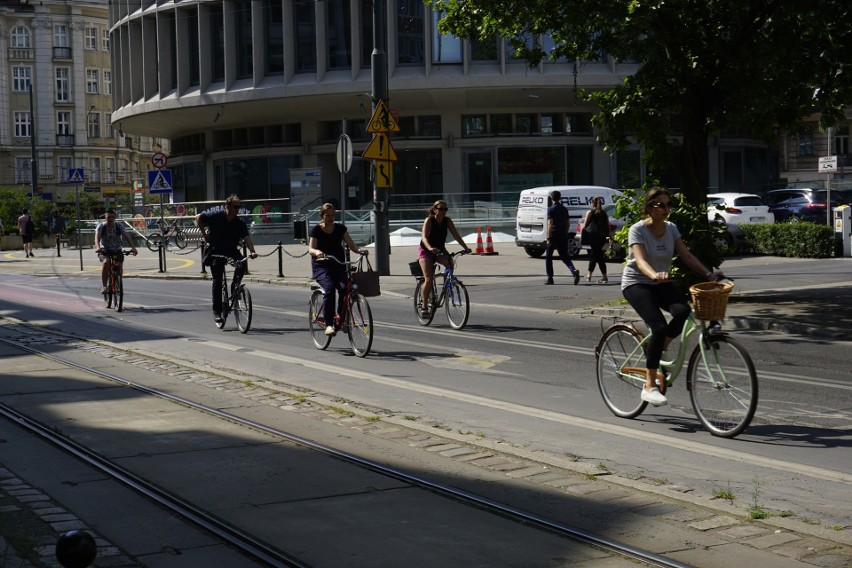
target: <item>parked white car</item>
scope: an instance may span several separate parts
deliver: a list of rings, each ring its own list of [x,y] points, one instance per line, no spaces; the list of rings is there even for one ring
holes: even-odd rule
[[[721,216],[728,226],[728,231],[730,236],[729,245],[740,245],[743,238],[742,230],[738,229],[740,225],[761,223],[770,224],[775,223],[775,216],[760,196],[754,194],[738,193],[716,193],[707,195],[708,203],[708,220],[714,221],[717,215]]]

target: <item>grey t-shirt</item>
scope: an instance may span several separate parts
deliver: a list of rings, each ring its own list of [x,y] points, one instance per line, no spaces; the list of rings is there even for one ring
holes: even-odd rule
[[[644,246],[646,259],[656,272],[666,272],[670,271],[672,259],[675,253],[675,244],[680,235],[678,228],[671,222],[665,220],[665,231],[662,237],[656,237],[652,232],[649,225],[643,220],[632,225],[629,231],[628,241],[629,247],[629,256],[622,275],[621,284],[622,290],[632,285],[640,283],[647,284],[658,284],[653,280],[647,277],[638,267],[633,252],[632,244],[640,244]]]

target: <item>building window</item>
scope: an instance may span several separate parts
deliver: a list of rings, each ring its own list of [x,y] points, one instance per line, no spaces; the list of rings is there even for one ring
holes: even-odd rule
[[[836,127],[836,133],[834,137],[834,154],[841,156],[849,154],[849,125],[840,125]]]
[[[813,142],[813,134],[809,132],[805,133],[800,133],[798,141],[798,156],[812,156],[814,153]]]
[[[265,2],[266,14],[266,73],[272,75],[283,73],[284,65],[283,13],[282,10],[282,0],[268,0]]]
[[[23,26],[17,26],[12,29],[10,35],[10,47],[20,49],[30,49],[30,34],[28,29]]]
[[[110,113],[108,112],[104,114],[104,119],[103,138],[115,138],[115,132],[112,127],[111,122]]]
[[[426,137],[439,138],[441,137],[441,118],[438,114],[434,116],[423,116],[418,118],[418,136]]]
[[[14,125],[14,136],[18,138],[29,138],[31,134],[31,130],[30,113],[27,111],[16,111],[13,113]]]
[[[58,111],[57,114],[57,120],[56,131],[57,135],[61,135],[66,136],[72,134],[71,123],[71,111]]]
[[[73,167],[72,158],[67,156],[61,156],[58,158],[57,175],[58,180],[66,181],[70,179],[69,172]]]
[[[466,137],[479,136],[484,136],[487,132],[487,115],[462,115],[462,135]]]
[[[70,102],[70,69],[66,67],[60,67],[55,69],[55,76],[56,102]]]
[[[236,15],[236,34],[237,56],[237,77],[243,79],[252,77],[253,73],[253,57],[252,16],[251,3],[239,3]]]
[[[542,52],[543,50],[547,58],[550,59],[553,51],[557,46],[556,42],[551,35],[547,34],[540,37]],[[558,57],[551,60],[552,61],[565,61],[566,59],[563,55]]]
[[[28,92],[30,87],[31,81],[32,68],[28,66],[13,66],[12,69],[13,87],[13,91],[18,92]]]
[[[111,82],[111,70],[103,70],[103,89],[104,95],[112,95]]]
[[[98,50],[98,29],[95,27],[87,27],[84,31],[85,50]]]
[[[96,112],[92,112],[88,114],[87,124],[88,138],[100,138],[101,134],[100,113]]]
[[[210,34],[212,51],[210,60],[212,64],[212,81],[224,81],[225,77],[225,54],[224,37],[225,33],[223,9],[221,5],[214,4],[209,7],[209,30]]]
[[[115,164],[115,158],[106,158],[106,164],[105,181],[108,183],[115,183],[116,179]]]
[[[351,17],[349,0],[339,0],[334,2],[326,2],[327,12],[328,62],[328,69],[351,69]]]
[[[300,73],[313,72],[317,71],[317,56],[315,18],[315,8],[316,4],[312,2],[296,2],[294,7],[296,32],[295,36],[296,66],[296,71]]]
[[[402,65],[424,64],[424,48],[425,42],[424,29],[423,4],[406,0],[397,0],[397,31],[396,36],[398,55],[398,63]]]
[[[432,62],[437,64],[446,63],[462,63],[462,40],[451,34],[444,35],[439,32],[438,27],[441,18],[441,14],[436,11],[432,11],[432,29],[433,45]]]
[[[496,36],[491,36],[483,40],[471,40],[471,61],[496,62],[497,58],[497,50],[498,40]]]
[[[109,51],[110,47],[110,40],[109,31],[106,27],[102,31],[102,51]]]
[[[357,0],[361,3],[359,12],[361,20],[361,68],[371,68],[372,53],[374,40],[372,10],[372,6],[373,0]]]
[[[99,73],[98,69],[86,69],[86,92],[89,94],[99,94]]]
[[[59,48],[65,48],[69,47],[68,30],[67,26],[63,24],[54,25],[53,31],[54,35],[54,47]]]
[[[88,178],[90,182],[97,183],[101,181],[101,157],[90,157],[90,166],[88,174]]]
[[[514,48],[509,41],[506,41],[506,49],[507,59],[511,61],[521,61],[525,62],[522,56],[517,55]],[[522,40],[524,44],[527,49],[531,49],[535,46],[534,35],[528,35],[526,36],[518,36],[517,39]]]
[[[20,184],[31,183],[32,181],[31,159],[19,157],[15,159],[15,183]]]

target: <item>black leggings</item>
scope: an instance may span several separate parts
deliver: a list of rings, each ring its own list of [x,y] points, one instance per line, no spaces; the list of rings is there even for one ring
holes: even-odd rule
[[[686,295],[682,293],[670,282],[660,284],[633,284],[623,290],[623,295],[628,302],[651,330],[651,337],[646,350],[646,367],[650,369],[657,369],[662,355],[666,337],[674,338],[680,334],[691,311]],[[667,322],[662,310],[669,312],[672,317],[671,321]]]
[[[589,255],[589,264],[588,271],[590,274],[594,271],[596,264],[600,269],[603,278],[607,276],[607,270],[605,261],[605,257],[603,249],[607,242],[605,241],[590,246]]]

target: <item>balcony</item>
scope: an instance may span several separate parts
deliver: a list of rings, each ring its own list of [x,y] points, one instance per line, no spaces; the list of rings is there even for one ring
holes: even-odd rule
[[[57,146],[70,147],[74,146],[75,138],[73,134],[56,134],[56,142]]]
[[[33,60],[33,50],[28,48],[10,48],[8,51],[8,60]]]
[[[70,47],[53,47],[53,59],[55,60],[59,59],[68,60],[72,59],[72,52]]]

